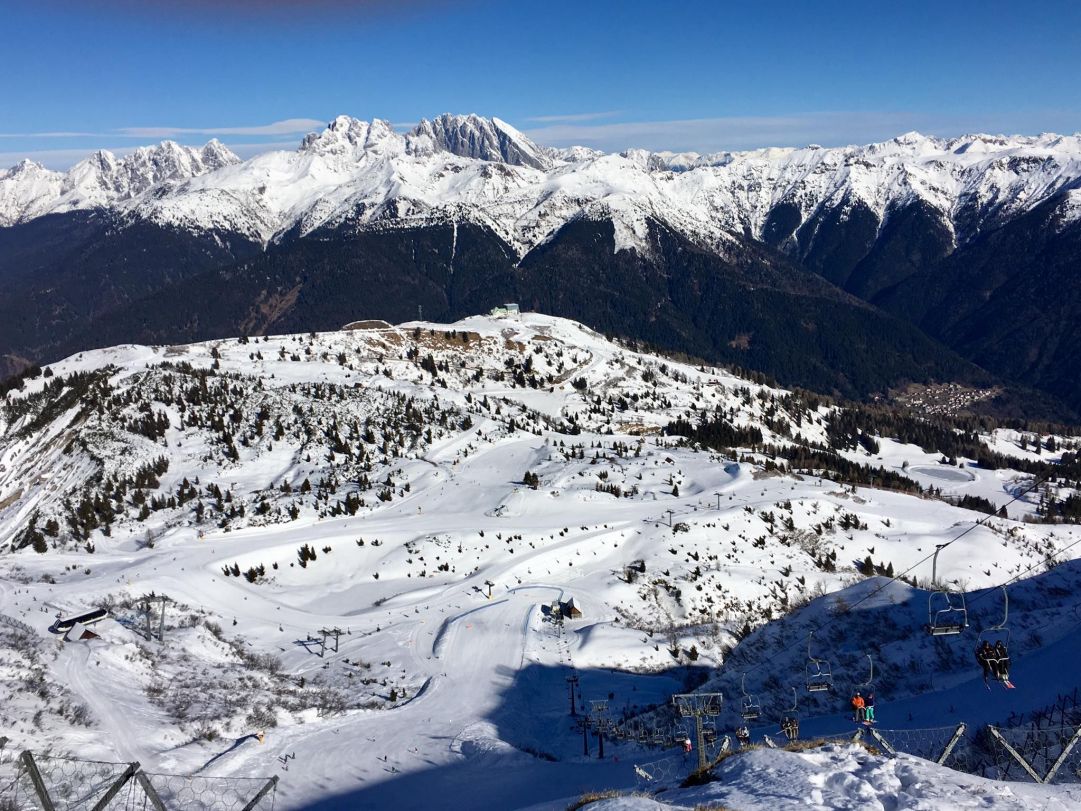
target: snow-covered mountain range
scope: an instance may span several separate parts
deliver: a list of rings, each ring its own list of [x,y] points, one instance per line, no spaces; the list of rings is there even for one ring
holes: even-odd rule
[[[0,174],[0,226],[24,222],[48,213],[109,207],[128,217],[203,231],[228,230],[266,244],[293,230],[303,235],[324,226],[357,226],[461,220],[488,225],[523,255],[569,221],[581,217],[612,218],[617,224],[617,247],[643,247],[647,218],[659,220],[703,245],[718,246],[729,232],[766,240],[780,227],[789,236],[825,209],[868,208],[883,226],[892,210],[920,201],[939,213],[960,242],[1065,190],[1060,216],[1065,223],[1081,217],[1081,137],[1053,135],[1003,137],[980,134],[942,140],[910,132],[883,143],[835,148],[775,148],[705,155],[634,150],[611,155],[584,148],[556,149],[541,147],[501,119],[445,114],[401,134],[381,119],[367,122],[340,115],[321,132],[306,136],[296,150],[267,152],[243,162],[215,140],[198,150],[167,141],[120,159],[99,151],[63,174],[26,161]]]

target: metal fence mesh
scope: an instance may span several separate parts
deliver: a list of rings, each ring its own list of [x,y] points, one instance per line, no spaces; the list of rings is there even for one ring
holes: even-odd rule
[[[278,778],[223,777],[192,775],[172,775],[142,772],[137,764],[101,762],[83,759],[12,752],[0,748],[0,811],[35,811],[50,807],[58,811],[251,811],[273,811]]]

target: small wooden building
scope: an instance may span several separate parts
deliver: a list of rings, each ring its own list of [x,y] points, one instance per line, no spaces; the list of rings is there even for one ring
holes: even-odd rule
[[[577,619],[583,616],[580,605],[575,597],[571,597],[560,604],[561,615],[567,619]]]

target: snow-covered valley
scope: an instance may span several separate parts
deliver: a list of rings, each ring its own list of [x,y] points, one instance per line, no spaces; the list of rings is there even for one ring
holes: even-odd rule
[[[564,319],[504,313],[446,325],[361,323],[338,332],[237,339],[170,347],[123,346],[73,355],[4,395],[0,427],[0,614],[31,626],[29,634],[1,624],[0,721],[10,749],[45,750],[176,774],[278,776],[277,808],[432,808],[563,808],[588,791],[671,788],[641,784],[633,766],[674,753],[620,736],[608,741],[604,759],[568,714],[603,699],[617,728],[645,722],[669,730],[671,695],[699,688],[724,693],[718,735],[739,726],[741,695],[753,691],[763,708],[754,736],[773,735],[795,692],[805,738],[850,730],[846,691],[867,680],[867,653],[875,660],[880,724],[887,731],[1008,723],[1043,711],[1076,689],[1081,640],[1081,532],[1075,524],[1036,522],[1074,497],[1077,438],[995,426],[964,439],[996,464],[859,428],[841,448],[837,438],[866,416],[811,394],[785,391],[719,369],[642,353]],[[1081,800],[1077,789],[988,782],[903,756],[895,761],[853,747],[796,753],[755,750],[721,762],[721,783],[657,796],[602,800],[596,808],[787,807],[762,787],[773,779],[780,794],[810,792],[812,807],[1067,808]],[[1002,584],[1009,584],[1015,690],[986,689],[970,652],[978,632],[1002,620]],[[932,553],[942,543],[937,580],[967,600],[971,628],[961,637],[932,638],[926,633]],[[108,607],[90,639],[62,641],[49,630],[55,618]],[[806,670],[811,657],[830,661],[836,690],[807,695]],[[552,607],[572,600],[582,615],[555,622]],[[160,595],[166,596],[163,638],[156,636]],[[1035,466],[1068,471],[1056,481]],[[888,804],[902,788],[911,803]],[[571,700],[567,676],[580,679]]]

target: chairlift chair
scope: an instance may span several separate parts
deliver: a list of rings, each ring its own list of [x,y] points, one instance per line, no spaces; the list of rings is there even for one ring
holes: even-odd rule
[[[793,698],[793,705],[785,710],[785,714],[781,722],[782,731],[789,740],[794,740],[798,738],[799,732],[798,692],[796,688],[792,686]]]
[[[718,732],[715,721],[709,720],[704,720],[702,724],[703,736],[707,743],[712,743],[717,740]]]
[[[870,654],[866,654],[869,664],[869,674],[868,679],[864,682],[857,683],[857,689],[863,692],[874,692],[875,685],[874,682],[874,662],[872,657]]]
[[[740,715],[746,721],[754,721],[760,719],[761,708],[755,696],[748,694],[745,689],[745,674],[742,674],[741,683],[741,692],[742,694]]]
[[[967,609],[963,592],[945,587],[937,589],[937,556],[945,544],[936,545],[933,561],[932,586],[933,590],[928,599],[928,614],[929,618],[928,629],[931,636],[939,636],[956,635],[962,633],[968,626]]]
[[[797,718],[799,717],[798,701],[798,692],[796,687],[792,687],[793,699],[793,706],[785,709],[785,716]]]
[[[979,645],[988,640],[992,645],[1001,640],[1008,648],[1010,637],[1010,630],[1007,625],[1008,619],[1008,595],[1005,585],[1002,588],[1004,603],[1004,612],[1002,621],[981,631],[978,637],[977,644]]]
[[[968,623],[967,610],[963,592],[944,589],[932,592],[929,596],[929,631],[932,636],[944,636],[961,634],[967,627]]]
[[[828,660],[820,659],[812,656],[812,647],[813,631],[808,635],[808,661],[806,667],[806,689],[812,693],[830,691],[833,686],[832,668]]]

